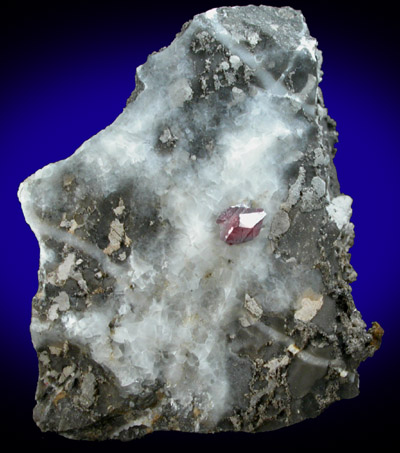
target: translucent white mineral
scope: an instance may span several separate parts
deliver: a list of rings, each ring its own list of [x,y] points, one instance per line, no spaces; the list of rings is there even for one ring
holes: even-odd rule
[[[120,116],[111,125],[83,144],[71,157],[41,169],[20,185],[19,196],[26,219],[40,242],[39,290],[33,301],[31,332],[40,366],[34,418],[40,428],[78,439],[135,438],[157,429],[210,432],[225,430],[260,431],[274,429],[317,415],[333,401],[358,394],[357,365],[375,350],[382,334],[376,325],[367,332],[352,299],[349,283],[353,274],[347,251],[352,242],[351,198],[340,193],[332,158],[337,134],[324,106],[320,89],[322,57],[301,13],[290,8],[250,6],[212,9],[187,23],[171,45],[154,54],[137,71],[137,87]],[[256,240],[229,245],[219,237],[218,215],[229,207],[247,206],[253,209],[241,214],[237,228],[252,229],[259,225]]]

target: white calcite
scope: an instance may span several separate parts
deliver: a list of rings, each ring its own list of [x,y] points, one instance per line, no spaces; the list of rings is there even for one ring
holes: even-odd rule
[[[46,166],[22,183],[18,193],[26,219],[40,242],[40,288],[34,299],[31,330],[33,341],[41,359],[35,420],[42,429],[81,439],[133,438],[158,429],[210,432],[222,430],[252,431],[274,429],[317,415],[334,400],[357,394],[357,365],[374,351],[370,345],[375,331],[367,331],[353,303],[347,277],[350,268],[348,250],[351,241],[343,241],[331,252],[332,245],[351,219],[351,198],[340,193],[332,161],[336,133],[324,106],[318,84],[321,79],[321,54],[300,13],[289,8],[253,7],[215,8],[187,23],[171,45],[154,54],[137,71],[137,87],[123,112],[112,124],[86,142],[67,160]],[[264,210],[240,216],[241,227],[251,228],[263,219],[263,229],[253,241],[231,246],[220,240],[216,218],[228,206],[246,205]],[[352,356],[344,352],[351,342]],[[275,391],[284,395],[276,401]]]
[[[341,195],[334,198],[326,208],[327,212],[328,212],[330,217],[336,224],[339,229],[343,229],[342,228],[349,223],[352,213],[351,204],[352,206],[352,200],[349,196],[345,195]]]

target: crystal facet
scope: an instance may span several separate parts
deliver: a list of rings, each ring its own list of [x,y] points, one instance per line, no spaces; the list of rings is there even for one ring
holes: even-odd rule
[[[239,205],[230,207],[219,216],[216,223],[220,225],[220,238],[229,245],[238,244],[250,241],[259,235],[262,227],[263,220],[266,215],[263,209],[253,209],[243,205]]]

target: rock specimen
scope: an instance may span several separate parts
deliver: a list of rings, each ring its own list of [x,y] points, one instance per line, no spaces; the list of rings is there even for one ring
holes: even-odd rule
[[[154,54],[136,72],[136,87],[124,110],[114,123],[83,144],[70,158],[41,169],[20,186],[19,196],[26,219],[40,242],[39,289],[33,301],[31,333],[40,362],[34,419],[42,431],[55,431],[72,439],[133,439],[155,430],[210,432],[233,430],[256,432],[280,428],[317,415],[334,401],[358,394],[358,365],[378,348],[383,331],[376,322],[368,331],[353,303],[349,284],[357,278],[347,254],[354,238],[350,197],[341,194],[333,162],[337,137],[334,121],[328,116],[318,84],[321,79],[321,55],[301,13],[290,8],[248,6],[213,9],[186,23],[171,45]],[[228,240],[230,228],[236,228],[234,240]],[[237,229],[251,229],[249,238]],[[219,230],[234,222],[223,235]]]

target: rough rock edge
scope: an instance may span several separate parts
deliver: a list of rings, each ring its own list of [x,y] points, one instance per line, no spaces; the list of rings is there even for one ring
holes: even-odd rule
[[[115,394],[113,407],[101,408],[101,396],[103,392],[112,392],[114,377],[90,360],[80,345],[59,345],[60,352],[55,353],[46,348],[38,350],[41,380],[38,385],[37,396],[38,403],[34,415],[36,421],[43,431],[54,430],[65,436],[78,439],[99,440],[115,436],[124,441],[143,436],[152,430],[172,429],[194,431],[193,421],[180,418],[178,410],[165,408],[162,415],[154,419],[152,429],[140,424],[124,429],[130,423],[164,397],[162,390],[153,388],[133,402],[123,394]],[[354,280],[354,271],[351,266],[348,251],[352,244],[353,232],[340,232],[337,228],[334,252],[340,267],[332,279],[330,261],[327,257],[327,244],[319,243],[319,256],[314,257],[314,266],[320,269],[326,287],[331,288],[329,295],[341,307],[340,320],[344,328],[342,334],[343,345],[351,359],[352,367],[357,368],[358,364],[370,356],[379,348],[383,332],[382,328],[376,323],[366,332],[364,323],[354,305],[349,284]],[[228,419],[222,420],[217,428],[208,432],[229,430],[258,431],[274,429],[295,422],[288,406],[283,403],[274,408],[280,418],[275,427],[265,415],[269,407],[274,407],[275,388],[279,386],[287,391],[282,400],[290,399],[287,380],[287,370],[297,353],[294,348],[280,357],[274,369],[261,359],[257,359],[251,364],[253,376],[250,385],[249,399],[250,403],[246,410],[239,410]],[[313,188],[300,177],[298,196],[287,204],[274,224],[271,236],[277,258],[291,260],[295,254],[290,246],[290,241],[285,242],[297,217],[314,215],[313,210],[309,210],[302,196]],[[314,412],[315,417],[334,401],[343,398],[338,381],[338,370],[330,369],[327,376],[330,383],[326,393],[316,400]],[[322,109],[318,119],[323,126],[327,147],[331,152],[330,160],[336,153],[334,146],[337,140],[336,125],[325,110],[321,92],[319,90],[319,103]],[[293,334],[297,330],[306,341],[316,337],[315,327],[300,324],[291,327]],[[59,411],[64,412],[74,407],[72,418],[76,421],[75,427],[66,429],[62,424],[63,419],[55,414]],[[145,87],[136,72],[136,87],[126,104],[133,103]],[[64,365],[58,374],[53,372],[52,359],[54,355],[64,360]],[[276,386],[267,393],[258,384],[268,380]],[[103,376],[94,386],[90,384],[90,374],[95,368],[97,376]],[[303,168],[318,167],[315,159],[312,163],[310,156],[306,156]],[[322,204],[320,212],[325,225],[330,221]],[[191,22],[187,22],[178,36],[183,33]],[[91,421],[82,423],[90,413]],[[192,413],[196,416],[195,406]],[[336,193],[341,194],[337,186]]]

